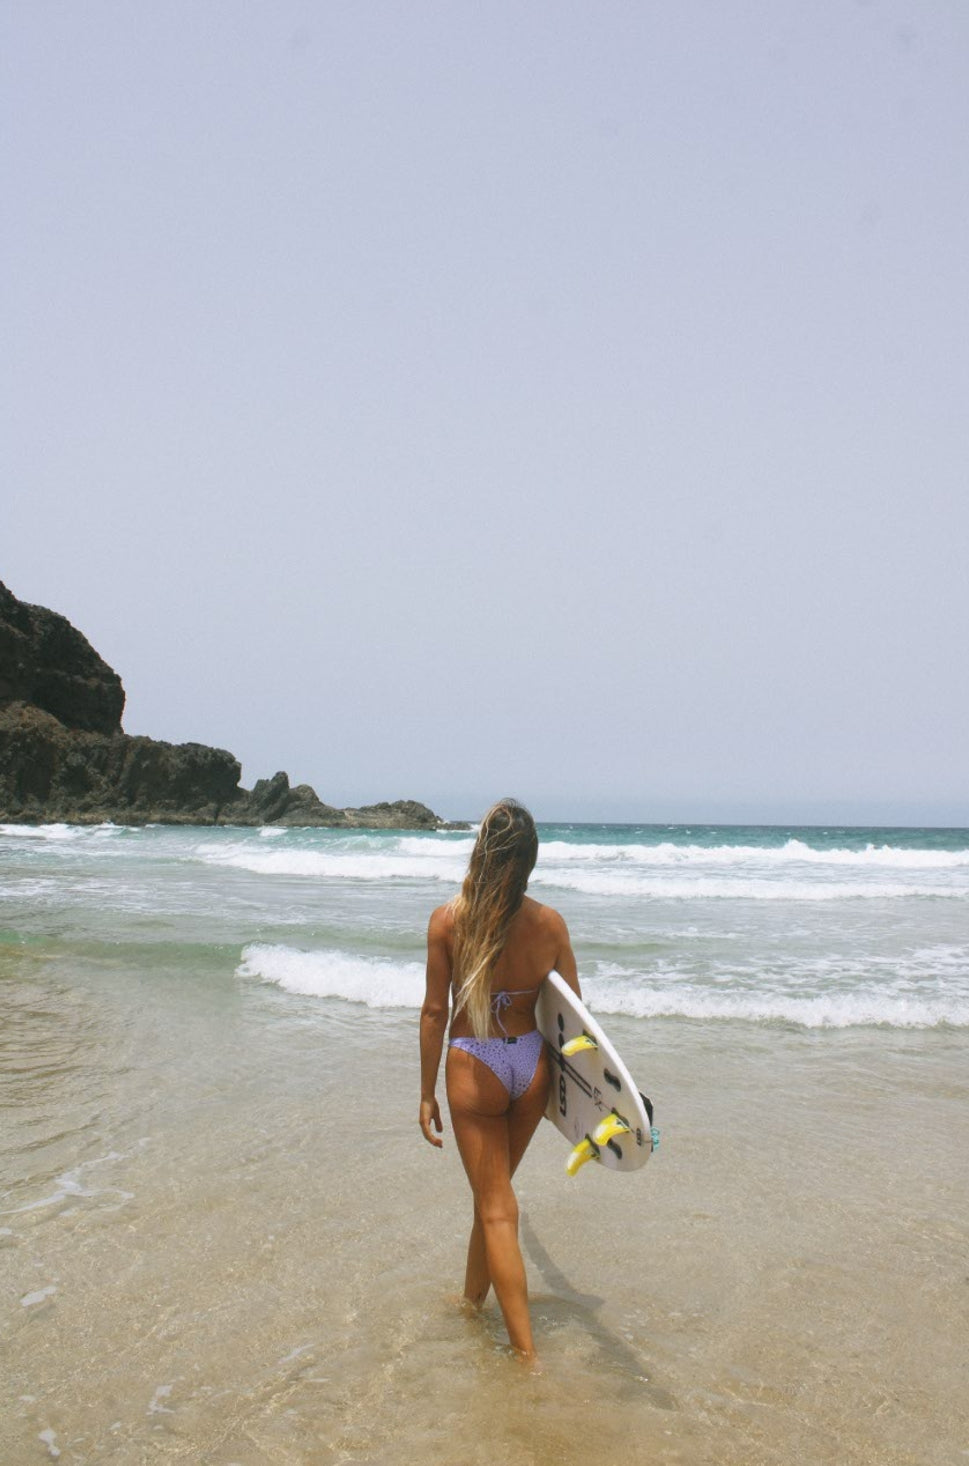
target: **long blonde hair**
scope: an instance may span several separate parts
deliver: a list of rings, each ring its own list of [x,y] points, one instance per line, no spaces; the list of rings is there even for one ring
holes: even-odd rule
[[[451,903],[454,921],[453,974],[456,994],[455,1013],[466,1010],[475,1037],[488,1038],[491,1027],[491,977],[506,942],[510,923],[522,905],[528,880],[537,859],[538,841],[534,820],[528,810],[513,799],[504,799],[492,806],[483,818],[460,893]]]

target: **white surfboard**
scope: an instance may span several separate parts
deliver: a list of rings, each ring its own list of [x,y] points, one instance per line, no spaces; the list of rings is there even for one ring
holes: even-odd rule
[[[567,1164],[571,1175],[588,1160],[595,1160],[610,1169],[631,1172],[646,1163],[654,1146],[651,1107],[639,1091],[617,1051],[589,1011],[556,971],[550,972],[540,991],[536,1011],[536,1023],[547,1043],[551,1067],[551,1085],[546,1115],[574,1148]]]

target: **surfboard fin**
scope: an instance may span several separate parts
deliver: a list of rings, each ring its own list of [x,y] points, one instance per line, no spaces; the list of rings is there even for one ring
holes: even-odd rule
[[[569,1041],[562,1046],[560,1051],[563,1056],[569,1057],[584,1050],[596,1050],[598,1046],[595,1040],[586,1034],[582,1034]]]
[[[571,1152],[566,1163],[566,1170],[570,1176],[574,1176],[582,1166],[591,1160],[598,1157],[598,1147],[587,1135]]]
[[[592,1138],[595,1144],[601,1147],[606,1144],[617,1135],[630,1133],[630,1126],[617,1114],[613,1112],[602,1120],[592,1133]]]

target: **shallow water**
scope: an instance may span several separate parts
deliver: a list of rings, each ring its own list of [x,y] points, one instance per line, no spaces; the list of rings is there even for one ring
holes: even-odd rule
[[[406,936],[408,903],[428,909],[428,883],[356,878],[335,896],[323,877],[231,872],[144,846],[114,880],[102,855],[58,867],[45,841],[47,871],[9,865],[0,951],[0,1316],[5,1362],[0,1389],[0,1461],[283,1463],[585,1463],[593,1459],[736,1466],[797,1461],[942,1466],[969,1458],[965,1365],[969,1328],[969,1082],[965,1029],[948,1022],[919,1027],[612,1014],[608,1027],[656,1106],[663,1142],[645,1170],[623,1178],[589,1166],[569,1180],[560,1136],[543,1125],[519,1175],[523,1239],[544,1373],[531,1377],[508,1354],[495,1305],[471,1321],[456,1308],[470,1203],[453,1144],[432,1152],[417,1133],[416,1013],[401,1003],[421,938]],[[243,948],[259,945],[378,963],[368,1003],[294,992],[242,961]],[[613,936],[606,913],[572,921],[587,971]],[[715,936],[708,910],[692,908],[680,920]],[[44,900],[23,900],[25,880],[46,883]],[[926,995],[926,1002],[954,1002],[951,984]],[[753,971],[757,952],[749,935],[743,964]]]

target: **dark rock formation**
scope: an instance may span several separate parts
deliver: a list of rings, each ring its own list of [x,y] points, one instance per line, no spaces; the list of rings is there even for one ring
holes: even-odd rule
[[[344,810],[324,804],[309,785],[291,786],[285,772],[257,782],[251,792],[240,787],[241,764],[230,752],[194,743],[175,745],[122,732],[124,696],[121,680],[64,616],[21,602],[0,583],[0,822],[219,824],[260,825],[266,824],[415,829],[447,828],[444,822],[423,804],[407,801]]]
[[[16,702],[26,703],[50,714],[68,728],[107,734],[120,732],[124,700],[122,681],[64,616],[46,609],[22,603],[0,582],[0,708]]]
[[[366,828],[411,829],[467,828],[448,825],[423,804],[407,800],[355,808],[339,808],[328,805],[320,800],[311,786],[304,784],[291,788],[287,775],[280,771],[271,779],[258,781],[251,792],[240,791],[237,800],[225,808],[220,822],[237,824]]]
[[[239,793],[240,764],[230,753],[196,744],[175,745],[117,732],[111,735],[69,728],[49,713],[20,701],[0,710],[0,820],[9,822],[130,823],[216,823]]]

